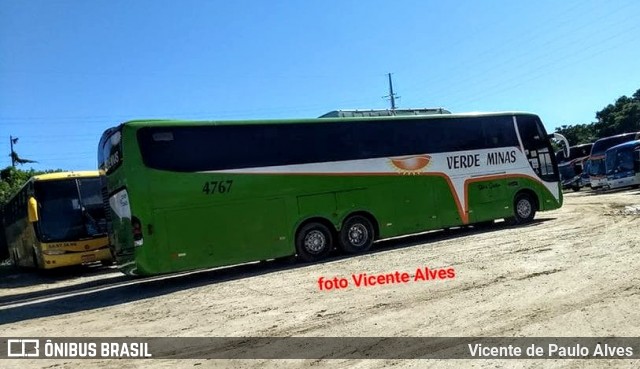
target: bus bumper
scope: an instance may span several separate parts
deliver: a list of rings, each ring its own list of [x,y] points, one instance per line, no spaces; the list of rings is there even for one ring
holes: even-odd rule
[[[625,187],[638,185],[639,183],[638,179],[634,176],[628,176],[630,177],[616,178],[609,178],[604,186],[607,189],[615,189]]]
[[[112,261],[112,256],[110,250],[109,247],[83,252],[70,252],[58,255],[52,255],[42,254],[42,265],[43,269],[50,269],[83,264],[98,261]]]
[[[607,184],[607,182],[606,178],[602,178],[600,177],[596,178],[592,177],[590,180],[591,188],[593,189],[597,189],[603,187]]]

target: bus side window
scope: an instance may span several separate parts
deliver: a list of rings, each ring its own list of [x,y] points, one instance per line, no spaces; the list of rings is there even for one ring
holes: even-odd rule
[[[488,147],[500,147],[519,146],[516,134],[513,128],[513,122],[511,116],[501,116],[499,117],[487,117],[482,120],[482,129],[485,140],[485,145]]]

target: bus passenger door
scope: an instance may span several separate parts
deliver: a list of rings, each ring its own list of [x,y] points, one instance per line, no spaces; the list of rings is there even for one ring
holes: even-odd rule
[[[476,223],[501,218],[511,213],[511,210],[505,208],[505,200],[508,193],[506,189],[506,182],[504,178],[491,179],[480,181],[470,181],[467,186],[469,217],[469,223]]]

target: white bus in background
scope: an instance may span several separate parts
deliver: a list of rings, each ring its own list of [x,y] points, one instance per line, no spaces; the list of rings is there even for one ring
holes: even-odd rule
[[[605,163],[607,179],[605,186],[608,189],[613,189],[631,186],[637,187],[640,186],[640,140],[634,140],[617,145],[607,150],[605,154]]]
[[[600,139],[594,143],[591,152],[589,160],[590,160],[590,169],[589,171],[591,187],[593,189],[598,189],[604,187],[607,183],[605,157],[606,150],[614,146],[630,141],[640,139],[640,132],[635,132],[631,133],[625,133]]]

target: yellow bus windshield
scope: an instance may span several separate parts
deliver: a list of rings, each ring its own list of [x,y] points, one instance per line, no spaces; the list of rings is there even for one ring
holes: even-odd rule
[[[106,227],[107,223],[101,197],[99,178],[72,178],[61,180],[35,182],[35,195],[38,202],[40,220],[37,224],[37,232],[41,242],[50,242],[69,241],[104,236],[107,231]]]

